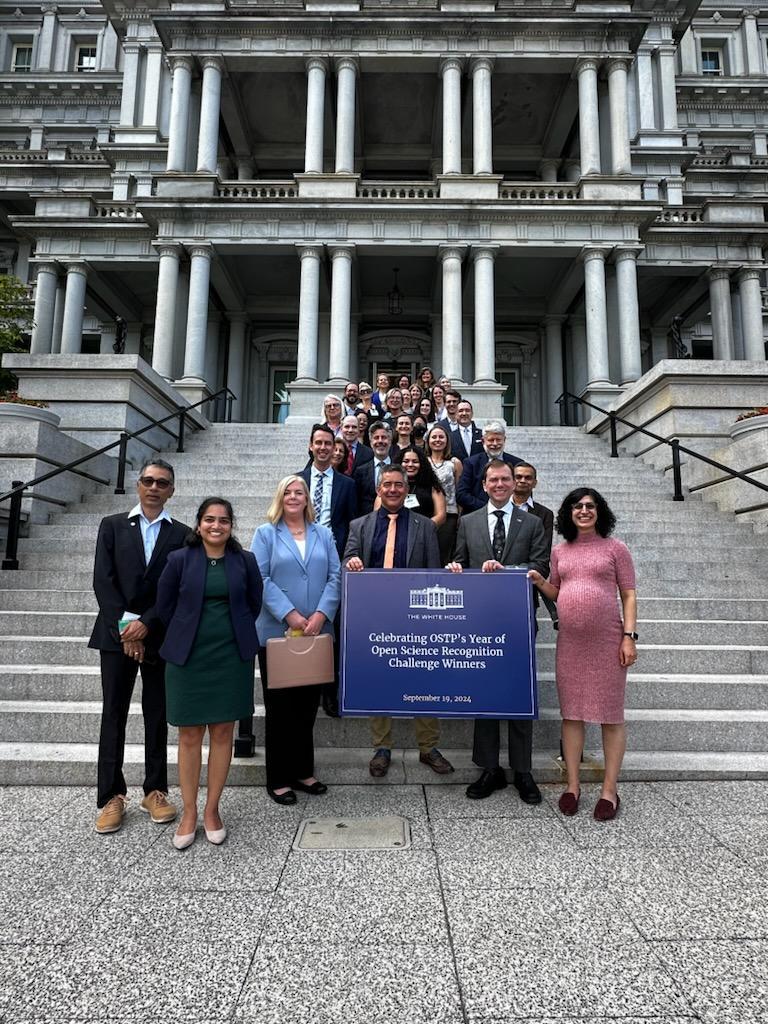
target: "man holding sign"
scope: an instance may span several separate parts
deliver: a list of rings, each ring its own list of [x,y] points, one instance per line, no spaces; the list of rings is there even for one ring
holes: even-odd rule
[[[483,470],[482,486],[488,497],[488,504],[460,520],[454,561],[447,566],[452,572],[461,573],[464,568],[478,568],[485,573],[501,572],[505,567],[523,565],[538,570],[546,578],[549,572],[548,550],[542,523],[537,517],[521,512],[512,501],[514,487],[513,466],[498,459],[491,459]],[[476,719],[474,726],[473,762],[483,769],[480,778],[467,788],[467,796],[474,799],[482,799],[507,786],[506,776],[499,763],[500,747],[499,719]],[[523,801],[530,804],[541,803],[541,794],[531,774],[532,740],[532,721],[508,720],[509,760],[514,773],[513,783]]]

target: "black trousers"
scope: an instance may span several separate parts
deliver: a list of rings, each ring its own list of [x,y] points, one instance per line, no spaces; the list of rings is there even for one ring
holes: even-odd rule
[[[100,651],[103,703],[98,755],[97,784],[97,805],[102,808],[114,795],[126,795],[127,789],[123,769],[126,729],[131,699],[139,666],[137,662],[120,652]],[[154,790],[167,791],[167,729],[164,673],[166,664],[159,660],[156,664],[141,664],[142,688],[142,707],[145,736],[145,769],[144,790],[145,794]]]
[[[503,720],[493,719],[481,719],[474,722],[473,762],[482,768],[493,770],[500,766],[500,727]],[[533,722],[525,720],[507,720],[510,767],[517,772],[531,772]]]
[[[448,513],[446,517],[446,521],[438,528],[437,533],[441,564],[444,567],[448,562],[452,561],[455,550],[458,527],[458,513]]]
[[[288,786],[296,779],[305,779],[314,775],[314,751],[313,730],[320,699],[321,686],[315,685],[268,690],[266,648],[260,648],[258,656],[265,710],[265,752],[267,785],[271,790]]]

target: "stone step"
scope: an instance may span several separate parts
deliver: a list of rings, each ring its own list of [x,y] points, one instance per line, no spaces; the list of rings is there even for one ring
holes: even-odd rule
[[[1,589],[3,584],[3,578],[0,574],[0,610],[5,611],[18,610],[44,612],[58,612],[64,603],[70,612],[91,612],[95,615],[98,608],[95,596],[91,590],[83,591],[75,591],[69,590],[64,598],[61,590],[52,589],[44,590]]]

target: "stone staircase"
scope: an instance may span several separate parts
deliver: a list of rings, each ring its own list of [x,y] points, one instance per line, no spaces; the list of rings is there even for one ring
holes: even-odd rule
[[[587,482],[605,494],[618,519],[616,535],[630,546],[638,570],[640,657],[627,686],[629,745],[624,774],[629,778],[768,777],[768,557],[762,536],[695,498],[675,504],[662,474],[631,458],[611,460],[603,443],[572,428],[519,428],[510,435],[508,449],[536,464],[539,474],[538,500],[556,509],[568,489]],[[0,573],[0,784],[93,784],[100,710],[98,655],[85,647],[96,607],[91,588],[93,550],[100,517],[130,508],[132,496],[118,497],[105,490],[52,517],[49,525],[35,526],[20,545],[21,570]],[[214,426],[193,438],[185,455],[168,455],[176,469],[176,493],[168,507],[175,517],[191,523],[199,500],[210,493],[229,497],[236,509],[239,535],[246,545],[263,517],[278,479],[306,462],[306,428],[234,423]],[[370,755],[367,722],[359,719],[330,720],[320,713],[317,724],[318,774],[330,781],[370,782],[365,765]],[[541,718],[535,727],[535,771],[541,780],[558,778],[559,717],[554,682],[554,635],[548,620],[541,621],[538,646]],[[444,721],[441,744],[458,769],[447,781],[461,781],[477,774],[470,760],[471,722]],[[409,721],[396,722],[395,741],[407,749],[394,758],[388,781],[440,781],[417,760]],[[144,772],[139,682],[127,730],[126,771],[129,782],[139,783]],[[232,781],[252,784],[264,781],[262,750],[254,758],[235,761]],[[590,726],[587,750],[599,751],[599,732]],[[256,707],[257,744],[263,744],[263,711]],[[175,734],[171,728],[169,759],[176,762]]]

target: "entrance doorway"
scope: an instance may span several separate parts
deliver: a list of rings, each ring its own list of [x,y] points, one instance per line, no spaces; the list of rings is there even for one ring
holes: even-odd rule
[[[396,385],[400,376],[407,375],[413,383],[420,368],[419,364],[412,362],[373,361],[369,364],[371,373],[370,380],[375,389],[375,384],[378,374],[385,373],[389,376],[392,386]]]

